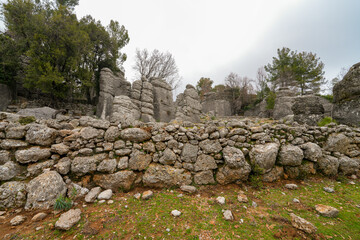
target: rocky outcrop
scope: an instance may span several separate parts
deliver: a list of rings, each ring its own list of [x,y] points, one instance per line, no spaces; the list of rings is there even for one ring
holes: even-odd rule
[[[112,111],[110,119],[111,122],[117,122],[121,123],[122,126],[127,127],[133,125],[136,120],[140,119],[141,116],[139,108],[134,104],[130,97],[123,95],[114,97]]]
[[[300,96],[296,98],[292,108],[291,108],[294,114],[294,120],[301,124],[316,125],[320,120],[324,118],[324,113],[325,111],[323,105],[319,102],[318,97],[310,95],[306,95],[304,96]]]
[[[137,107],[140,111],[140,119],[144,122],[155,122],[154,115],[153,94],[153,88],[152,84],[145,79],[144,78],[140,80],[138,80],[133,82],[132,88],[131,95],[133,102]]]
[[[211,93],[207,93],[204,95],[204,99],[201,103],[202,107],[202,112],[204,113],[213,112],[214,116],[231,116],[233,112],[232,108],[231,103],[227,97],[226,93],[220,94],[213,92],[209,92]]]
[[[273,114],[273,118],[276,119],[280,119],[285,117],[289,115],[293,115],[293,112],[292,107],[295,101],[296,93],[288,88],[283,87],[285,88],[280,88],[276,94],[275,105],[274,104]]]
[[[175,118],[175,106],[173,102],[173,98],[172,89],[171,87],[165,80],[161,79],[152,79],[150,80],[153,86],[153,97],[154,113],[154,117],[156,121],[165,122],[169,122],[173,119]]]
[[[103,119],[110,116],[112,112],[113,102],[115,96],[123,95],[130,96],[131,84],[125,80],[124,75],[122,72],[115,74],[111,70],[107,68],[102,68],[100,75],[100,90],[98,103],[96,112],[97,116]]]
[[[333,118],[339,122],[345,124],[356,126],[360,126],[360,73],[360,62],[352,66],[342,80],[336,84],[333,89],[334,103]]]
[[[43,107],[39,108],[30,108],[22,109],[16,113],[23,116],[33,116],[37,119],[50,119],[54,118],[57,111],[57,110],[52,108],[46,107]]]
[[[192,85],[188,84],[185,89],[184,93],[178,95],[175,103],[176,105],[176,113],[175,115],[177,120],[182,121],[199,122],[200,120],[199,115],[200,117],[201,110],[202,108],[198,94],[196,90]]]

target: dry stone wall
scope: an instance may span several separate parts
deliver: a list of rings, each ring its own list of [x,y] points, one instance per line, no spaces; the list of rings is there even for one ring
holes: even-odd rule
[[[202,124],[186,122],[180,125],[173,123],[142,123],[127,128],[107,121],[85,117],[74,119],[64,117],[60,120],[37,120],[33,123],[22,125],[18,122],[19,118],[12,114],[0,113],[0,208],[24,207],[28,209],[47,208],[51,207],[58,196],[72,193],[74,188],[79,196],[85,195],[91,188],[99,186],[104,189],[121,190],[127,191],[137,185],[160,188],[187,185],[242,183],[252,175],[266,182],[272,182],[284,178],[302,178],[316,173],[328,176],[334,176],[339,174],[360,176],[360,129],[341,125],[332,124],[326,127],[307,127],[294,123],[288,126],[277,121],[263,123],[254,120],[244,119],[215,120]]]

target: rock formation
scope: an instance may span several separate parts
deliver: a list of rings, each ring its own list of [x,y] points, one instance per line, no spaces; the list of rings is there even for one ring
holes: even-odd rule
[[[140,119],[145,122],[153,122],[155,121],[153,116],[154,116],[153,95],[153,88],[152,84],[145,79],[141,79],[141,80],[134,81],[132,86],[131,95],[133,102],[137,107],[140,111]]]
[[[200,120],[199,116],[200,116],[201,111],[202,107],[201,106],[199,97],[197,92],[194,86],[188,84],[185,89],[184,93],[178,95],[176,101],[176,119],[182,121],[199,122]]]
[[[202,106],[202,111],[203,113],[207,113],[211,111],[213,112],[215,116],[231,116],[233,112],[232,108],[231,103],[227,98],[226,93],[219,93],[211,92],[204,95],[204,99],[201,104]]]
[[[295,101],[296,93],[288,88],[283,87],[285,88],[280,88],[276,94],[276,98],[274,107],[273,112],[273,118],[275,119],[279,119],[284,118],[284,117],[289,115],[293,115],[292,107]]]
[[[151,79],[151,82],[153,86],[153,95],[154,113],[154,117],[157,121],[164,122],[169,122],[173,119],[175,118],[175,106],[173,102],[173,98],[172,89],[170,85],[164,80],[160,79]]]
[[[338,82],[333,89],[334,103],[333,118],[342,123],[356,126],[360,126],[360,63],[356,63],[358,64],[353,65],[348,72],[344,77],[342,81]]]
[[[121,72],[115,75],[111,70],[107,68],[102,68],[100,75],[100,91],[99,98],[97,106],[97,116],[103,119],[110,116],[112,112],[113,102],[115,96],[123,95],[130,96],[131,84],[124,79],[124,74]]]
[[[291,108],[294,114],[294,121],[296,121],[301,124],[316,125],[318,121],[319,121],[324,118],[324,108],[320,101],[319,102],[319,97],[311,95],[304,95],[306,96],[302,96],[296,97],[293,105]]]

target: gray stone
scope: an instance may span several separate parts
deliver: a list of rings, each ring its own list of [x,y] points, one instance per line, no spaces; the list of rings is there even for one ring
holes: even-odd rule
[[[44,146],[50,146],[54,141],[57,136],[57,131],[44,125],[36,124],[31,124],[27,132],[26,137],[26,141],[31,144],[34,144]]]
[[[183,192],[192,193],[198,192],[197,191],[196,187],[189,185],[182,185],[180,188]]]
[[[324,113],[325,111],[323,106],[319,100],[318,99],[319,97],[311,95],[303,95],[305,96],[300,96],[295,98],[295,102],[291,108],[294,114],[294,121],[295,121],[301,124],[316,125],[320,120],[324,118]]]
[[[333,188],[329,187],[325,187],[322,189],[326,192],[330,193],[334,193],[335,191]]]
[[[345,154],[347,153],[351,142],[351,140],[346,136],[342,133],[338,133],[340,134],[331,134],[328,138],[325,144],[324,149],[328,151],[335,152],[339,152]]]
[[[17,216],[12,219],[11,220],[10,222],[11,226],[17,226],[23,223],[24,221],[25,223],[26,217],[22,215],[19,215]]]
[[[97,168],[97,171],[100,172],[106,172],[111,173],[115,172],[117,166],[117,162],[116,159],[106,159],[101,162],[100,163]]]
[[[220,196],[221,197],[217,197],[216,200],[216,202],[221,205],[224,205],[226,202],[225,198]]]
[[[41,213],[37,213],[36,216],[35,214],[31,220],[33,222],[37,222],[42,220],[46,218],[47,216],[47,214],[43,212],[39,212]]]
[[[294,190],[298,189],[298,186],[295,184],[287,184],[286,183],[285,188],[292,190]]]
[[[322,152],[321,148],[317,144],[309,142],[308,143],[301,145],[302,150],[303,148],[304,158],[311,161],[315,162],[319,161],[317,160],[322,157]]]
[[[55,224],[55,228],[58,229],[62,230],[66,230],[66,231],[70,229],[76,224],[80,221],[81,217],[81,210],[79,209],[72,209],[62,214],[61,215],[59,219]]]
[[[176,117],[174,112],[175,108],[173,101],[172,89],[171,87],[165,80],[161,79],[152,79],[151,81],[153,88],[153,95],[154,113],[154,117],[157,121],[164,122],[169,122]]]
[[[148,140],[151,138],[151,134],[148,132],[142,129],[138,128],[129,128],[122,130],[120,135],[123,140],[137,142],[143,142]]]
[[[248,203],[249,200],[248,199],[244,192],[240,192],[237,197],[238,202],[243,203]]]
[[[183,148],[181,155],[181,159],[183,162],[194,163],[196,162],[198,151],[199,147],[198,146],[187,143],[186,143]]]
[[[4,165],[0,165],[0,181],[6,181],[11,179],[15,177],[21,173],[21,167],[17,164],[11,161],[8,162],[7,161]]]
[[[321,204],[317,204],[319,205],[315,205],[315,208],[318,213],[323,216],[331,218],[337,217],[339,213],[339,210],[333,207]]]
[[[219,153],[222,149],[221,144],[216,140],[211,140],[207,139],[199,143],[200,148],[202,149],[205,154],[210,154],[215,153],[213,154]]]
[[[61,195],[65,196],[66,190],[67,190],[66,185],[61,176],[57,172],[53,171],[49,171],[44,173],[33,179],[27,184],[26,189],[28,193],[27,196],[27,201],[24,209],[36,209],[43,208],[47,209],[54,205],[57,198]]]
[[[275,166],[272,170],[267,173],[266,172],[263,176],[262,174],[262,181],[267,182],[274,182],[280,180],[281,178],[284,174],[284,168],[281,166]]]
[[[118,169],[123,170],[128,168],[128,157],[122,157],[121,159],[120,157],[117,167]]]
[[[192,180],[191,174],[185,170],[183,169],[177,169],[172,167],[168,165],[164,165],[153,163],[148,167],[143,177],[143,182],[145,186],[162,188],[166,187],[179,186],[191,184]]]
[[[66,155],[69,151],[70,150],[69,146],[68,146],[63,143],[58,143],[60,144],[55,144],[51,146],[51,151],[59,154],[60,155]]]
[[[276,160],[279,147],[277,144],[273,143],[267,143],[269,144],[261,145],[255,145],[251,150],[249,153],[251,164],[258,167],[258,168],[263,170],[263,173],[269,172],[274,167]]]
[[[197,159],[197,160],[194,166],[196,172],[201,171],[203,171],[215,169],[217,168],[217,165],[214,158],[213,157],[209,155],[201,154]]]
[[[102,192],[98,195],[97,199],[102,200],[108,200],[112,197],[113,193],[111,189],[107,189],[109,190],[106,190]]]
[[[340,82],[336,83],[333,89],[334,101],[335,102],[337,103],[355,98],[360,95],[360,63],[356,63],[350,68],[348,72]]]
[[[130,190],[134,183],[136,178],[136,174],[132,171],[126,170],[122,171],[119,171],[115,173],[111,174],[99,175],[94,175],[93,180],[95,183],[105,189],[111,189],[116,192],[120,190],[126,191]]]
[[[317,229],[313,224],[302,218],[292,213],[290,213],[292,226],[303,231],[304,231],[309,234],[314,234],[317,230]]]
[[[344,156],[346,157],[341,157],[339,160],[339,171],[343,173],[345,175],[349,175],[356,174],[360,167],[360,162],[356,161],[358,160],[352,159],[351,158]]]
[[[71,166],[71,160],[69,158],[65,157],[65,158],[60,159],[58,163],[55,166],[56,171],[63,175],[65,175],[69,173]]]
[[[144,153],[137,150],[135,150],[131,155],[130,159],[129,160],[129,168],[132,170],[136,170],[140,171],[144,170],[148,167],[152,160],[151,155],[147,154],[144,154]]]
[[[200,185],[215,184],[215,181],[213,173],[211,170],[206,170],[208,171],[203,171],[199,172],[194,175],[194,183]]]
[[[5,164],[5,163],[10,161],[11,159],[10,152],[5,150],[0,150],[0,165]]]
[[[85,196],[85,202],[90,203],[94,202],[97,198],[101,191],[101,188],[99,187],[94,187],[96,188],[92,188],[89,193]]]
[[[154,193],[153,195],[153,192],[150,190],[143,192],[142,197],[143,200],[148,200],[153,197]]]
[[[223,156],[225,160],[225,163],[231,168],[237,169],[245,166],[249,164],[245,161],[245,157],[243,153],[240,149],[227,146],[229,147],[224,148],[223,151]]]
[[[10,124],[6,129],[6,138],[9,139],[22,139],[25,135],[26,131],[25,130],[26,126],[22,126],[18,124]]]
[[[79,185],[74,183],[70,183],[72,184],[68,185],[68,190],[67,194],[70,199],[76,199],[84,196],[89,193],[89,189],[84,187],[82,187]]]
[[[97,159],[93,156],[89,157],[75,157],[71,165],[71,172],[79,176],[86,175],[84,174],[95,172],[97,169],[97,165],[99,161],[98,159]]]
[[[98,129],[91,127],[86,127],[81,129],[80,134],[83,139],[88,140],[93,139],[98,137],[100,132]]]
[[[237,169],[232,169],[230,168],[226,165],[220,168],[217,173],[216,178],[217,182],[222,185],[227,184],[234,182],[241,181],[246,181],[251,171],[250,165],[248,164],[246,165],[244,165],[244,167]]]
[[[171,210],[171,215],[175,217],[179,217],[181,214],[181,212],[177,210],[173,210],[172,212]]]
[[[122,96],[115,96],[113,102],[112,113],[110,118],[111,122],[120,122],[121,126],[125,128],[135,124],[138,119],[140,119],[141,114],[139,109],[128,96],[120,95]]]
[[[28,146],[28,143],[24,141],[19,140],[7,139],[6,139],[1,141],[0,146],[1,149],[8,150],[13,149],[20,148]]]
[[[234,219],[232,212],[229,210],[225,210],[223,214],[225,220],[228,221],[233,221]]]
[[[0,209],[15,208],[24,206],[26,202],[26,192],[25,190],[26,184],[22,182],[12,181],[13,182],[9,182],[3,183],[0,187]]]
[[[33,147],[25,150],[20,150],[16,151],[15,156],[16,160],[21,163],[26,164],[24,163],[36,162],[40,160],[46,159],[50,157],[51,153],[50,154],[50,149],[48,148]]]
[[[297,166],[301,165],[302,160],[304,156],[303,152],[299,147],[291,145],[283,145],[279,153],[279,164],[286,166]]]
[[[106,130],[104,138],[105,138],[105,141],[112,142],[113,142],[118,139],[120,135],[120,131],[118,127],[112,126],[110,127]]]
[[[160,163],[166,165],[173,165],[175,163],[176,159],[176,155],[173,151],[168,148],[166,148],[164,152],[163,153],[163,154],[159,160]]]
[[[318,160],[318,166],[321,171],[326,175],[334,176],[337,175],[339,166],[339,159],[335,157],[327,155],[325,155]]]
[[[33,116],[37,119],[52,119],[55,114],[57,110],[49,107],[42,107],[40,108],[30,108],[22,109],[16,113],[19,115],[26,116]]]
[[[40,174],[46,169],[52,168],[51,167],[55,164],[54,160],[49,160],[44,162],[28,165],[27,170],[27,176],[36,176]]]

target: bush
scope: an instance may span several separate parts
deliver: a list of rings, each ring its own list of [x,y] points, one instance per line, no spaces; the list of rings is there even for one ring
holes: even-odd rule
[[[324,118],[317,123],[319,127],[325,126],[331,123],[336,123],[337,125],[337,121],[333,119],[330,117],[326,117]]]
[[[28,116],[24,117],[20,117],[19,122],[21,125],[26,125],[36,121],[35,117],[33,116]]]
[[[72,207],[73,203],[72,202],[69,198],[65,197],[62,195],[60,195],[56,200],[55,204],[54,205],[54,210],[60,210],[60,211],[64,210],[68,210]]]
[[[267,95],[266,102],[267,104],[266,109],[270,110],[273,109],[274,109],[276,97],[276,93],[272,91],[270,91],[268,97]]]

